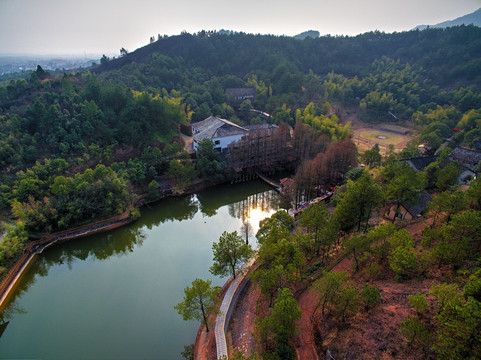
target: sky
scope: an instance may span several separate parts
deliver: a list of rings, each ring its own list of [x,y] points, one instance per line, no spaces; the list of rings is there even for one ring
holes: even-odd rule
[[[192,33],[202,30],[216,30],[225,29],[253,33],[283,35],[292,36],[307,30],[317,30],[323,35],[355,35],[376,30],[388,33],[406,31],[423,24],[432,25],[472,13],[481,7],[481,0],[279,0],[275,1],[255,0],[104,0],[0,0],[0,55],[15,54],[75,54],[86,55],[97,54],[118,55],[121,47],[131,51],[148,44],[150,36],[165,35],[176,35],[184,31]]]

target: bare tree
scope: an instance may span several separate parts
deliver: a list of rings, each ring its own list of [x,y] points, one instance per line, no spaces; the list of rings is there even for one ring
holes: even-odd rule
[[[241,233],[245,238],[246,244],[249,244],[249,236],[252,236],[253,234],[253,229],[248,219],[245,219],[241,227]]]

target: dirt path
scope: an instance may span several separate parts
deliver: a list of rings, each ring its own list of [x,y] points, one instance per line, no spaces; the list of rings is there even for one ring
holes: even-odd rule
[[[311,317],[316,306],[319,301],[319,296],[316,292],[316,290],[311,287],[300,295],[297,300],[299,307],[302,312],[302,316],[299,322],[299,334],[295,340],[295,345],[297,357],[299,359],[303,359],[316,360],[320,359],[316,351],[312,329]]]

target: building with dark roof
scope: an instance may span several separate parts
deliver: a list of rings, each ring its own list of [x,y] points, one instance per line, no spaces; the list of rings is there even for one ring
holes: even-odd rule
[[[419,157],[406,159],[403,161],[406,161],[416,172],[421,171],[423,171],[427,166],[436,161],[436,157],[434,156],[427,156],[423,157]]]
[[[392,204],[385,216],[392,220],[396,218],[396,219],[400,219],[409,220],[417,218],[421,216],[427,208],[429,204],[433,199],[431,195],[425,191],[421,191],[412,203],[407,202],[403,202],[398,209],[396,204]]]
[[[456,147],[451,153],[449,157],[450,161],[456,161],[462,166],[472,171],[473,171],[475,166],[481,161],[481,152],[467,149],[459,147]]]
[[[256,89],[253,87],[246,87],[244,88],[228,88],[225,90],[225,94],[233,100],[239,102],[241,102],[245,100],[250,100],[255,98],[256,94]]]

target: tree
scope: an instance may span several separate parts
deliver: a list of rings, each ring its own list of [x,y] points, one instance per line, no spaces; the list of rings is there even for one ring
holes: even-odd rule
[[[342,289],[338,295],[333,301],[331,305],[334,309],[336,311],[337,315],[341,317],[341,322],[345,324],[346,316],[351,315],[357,313],[359,306],[359,291],[357,287],[353,286],[347,286]]]
[[[327,253],[330,247],[338,237],[338,228],[337,224],[328,210],[326,204],[323,202],[316,202],[318,203],[312,204],[301,213],[299,217],[299,224],[304,227],[306,227],[308,232],[313,236],[315,253],[318,257],[321,247],[324,248],[324,255]]]
[[[166,174],[171,178],[175,180],[177,185],[180,189],[184,189],[189,182],[194,179],[195,175],[195,169],[190,160],[171,160],[169,164],[169,168]]]
[[[285,211],[278,211],[269,218],[260,222],[260,229],[257,234],[258,241],[260,245],[257,255],[258,268],[252,275],[252,279],[259,284],[261,290],[263,295],[269,298],[271,304],[278,289],[290,286],[296,283],[299,279],[306,262],[296,240],[295,242],[291,233],[295,226],[293,218]]]
[[[110,59],[104,54],[103,55],[100,60],[100,64],[103,65],[107,64],[108,63]]]
[[[283,210],[279,210],[270,217],[260,221],[259,226],[259,230],[256,235],[259,243],[262,244],[271,232],[282,230],[289,232],[293,231],[295,227],[295,222],[293,218],[289,215],[287,211]]]
[[[410,315],[405,318],[403,322],[400,323],[400,333],[407,338],[410,345],[415,345],[419,346],[425,342],[429,339],[429,333],[423,321],[418,318]]]
[[[246,123],[249,123],[251,118],[252,118],[252,114],[251,109],[252,111],[253,107],[250,101],[251,100],[245,100],[240,104],[239,109],[239,115],[241,119],[242,120]]]
[[[469,259],[473,259],[478,256],[481,245],[481,237],[479,234],[481,230],[481,213],[476,211],[468,210],[452,216],[452,218],[450,222],[437,229],[427,229],[423,231],[423,242],[427,244],[434,242],[433,254],[440,264],[451,264],[460,265],[462,261]]]
[[[291,343],[293,335],[297,332],[296,322],[301,318],[302,313],[296,301],[292,296],[292,292],[288,288],[279,289],[279,293],[275,301],[275,304],[271,311],[270,315],[260,319],[256,319],[256,334],[261,343],[263,343],[274,350],[275,354],[282,359],[294,359],[295,355]]]
[[[399,154],[399,159],[406,159],[414,157],[418,157],[421,156],[421,152],[419,148],[414,144],[412,143],[408,143],[408,144]]]
[[[475,210],[481,210],[481,177],[478,177],[475,181],[471,182],[470,187],[466,192],[466,197],[467,203],[469,207]]]
[[[436,340],[433,347],[440,359],[477,359],[481,357],[481,303],[473,297],[465,293],[461,295],[455,284],[448,285],[442,284],[432,288],[431,293],[436,297],[438,304],[438,309],[437,313],[434,317],[436,322]]]
[[[403,202],[413,202],[415,199],[417,194],[419,194],[424,187],[424,179],[421,173],[416,173],[413,168],[406,163],[397,161],[390,164],[383,169],[383,174],[385,181],[385,191],[387,199],[393,201],[397,204],[396,212],[399,212],[400,207]],[[395,221],[396,217],[394,217],[393,222]]]
[[[185,344],[184,349],[181,353],[181,356],[186,360],[194,360],[194,344],[190,344],[192,345],[186,345]]]
[[[28,237],[23,220],[17,220],[16,224],[4,224],[5,232],[0,243],[0,274],[1,274],[6,261],[14,256],[21,251]]]
[[[222,160],[221,155],[218,151],[214,149],[214,143],[210,139],[206,138],[199,142],[197,153],[197,169],[200,175],[203,179],[207,180],[212,184],[220,182],[224,179],[224,174],[225,164]]]
[[[451,216],[461,211],[465,208],[466,201],[465,200],[464,192],[455,192],[453,193],[446,191],[437,195],[429,205],[428,208],[432,216],[433,214],[433,222],[431,227],[435,227],[440,216],[445,216],[447,222],[451,221]]]
[[[204,102],[200,104],[200,105],[195,111],[192,119],[196,122],[201,121],[205,119],[210,116],[212,115],[211,110],[208,104]]]
[[[434,161],[425,168],[423,172],[425,177],[426,185],[426,187],[431,188],[435,186],[438,176],[440,169],[439,163],[436,161]]]
[[[208,323],[208,313],[214,310],[214,305],[218,295],[219,289],[211,286],[211,281],[209,280],[196,279],[192,282],[192,286],[184,288],[184,297],[183,301],[178,303],[174,307],[184,320],[193,320],[202,321],[206,327],[206,331],[209,332]]]
[[[373,285],[374,286],[371,286],[365,285],[362,290],[361,293],[361,299],[366,309],[370,309],[380,304],[381,300],[381,296],[379,291],[377,287]]]
[[[481,301],[481,268],[478,268],[473,271],[473,274],[469,276],[469,279],[464,288],[464,291],[465,297],[469,297],[469,296],[473,298],[477,301]]]
[[[147,188],[149,198],[151,199],[155,199],[159,197],[160,195],[160,190],[159,192],[160,187],[159,183],[157,181],[153,180],[149,183],[148,188],[148,190]]]
[[[424,295],[418,292],[414,295],[408,295],[409,302],[410,304],[413,308],[416,313],[419,314],[426,312],[429,308],[426,298]]]
[[[253,235],[253,229],[251,224],[249,220],[247,219],[245,219],[242,224],[241,227],[241,234],[245,236],[245,240],[246,244],[249,244],[249,236]]]
[[[224,231],[220,238],[218,243],[213,243],[212,247],[214,254],[214,263],[210,268],[210,272],[215,275],[219,275],[222,277],[229,275],[236,277],[236,271],[253,255],[253,251],[251,247],[243,241],[242,237],[238,235],[237,231],[230,233]]]
[[[356,273],[359,269],[360,258],[363,253],[369,249],[370,242],[368,237],[364,235],[365,236],[352,236],[348,238],[344,239],[343,243],[342,243],[344,247],[348,253],[352,253],[354,258],[355,264],[355,271]]]
[[[396,279],[399,281],[413,276],[418,273],[419,269],[418,259],[414,250],[414,243],[407,230],[403,229],[393,234],[393,237],[391,241],[392,249],[388,256],[389,264],[391,268],[396,274]]]
[[[341,318],[341,322],[344,323],[347,315],[357,313],[359,306],[359,291],[357,287],[352,285],[352,283],[345,272],[341,271],[342,272],[332,272],[324,273],[324,275],[315,285],[321,296],[320,300],[315,309],[312,315],[313,318],[319,306],[321,306],[321,313],[323,317],[326,309],[329,308],[332,313],[335,314]]]
[[[377,146],[369,150],[366,150],[363,154],[361,158],[362,163],[363,163],[371,167],[375,167],[380,165],[381,163],[382,157],[379,150],[379,146],[380,145],[376,144]]]
[[[291,236],[287,237],[283,237],[272,239],[262,245],[258,252],[258,256],[257,260],[259,267],[253,275],[253,280],[258,283],[263,294],[269,298],[271,304],[274,297],[279,288],[288,287],[293,287],[299,281],[301,274],[306,262],[302,253],[295,242],[293,241]]]
[[[324,273],[323,277],[315,284],[316,288],[321,295],[320,300],[313,312],[312,316],[314,316],[319,306],[321,306],[321,312],[323,316],[324,316],[327,305],[331,303],[338,295],[343,287],[348,283],[348,280],[346,272],[342,271],[340,272],[328,272]]]
[[[340,199],[335,211],[334,216],[339,223],[342,230],[349,230],[356,226],[358,231],[359,231],[363,222],[365,223],[365,232],[367,229],[368,223],[371,216],[371,212],[375,207],[379,206],[383,198],[383,194],[381,188],[373,180],[368,172],[364,172],[362,176],[358,180],[354,181],[349,180],[345,186],[345,191],[339,194]]]
[[[455,162],[451,162],[441,169],[439,171],[437,175],[436,183],[436,187],[441,191],[443,191],[456,184],[457,182],[459,172],[458,169],[458,164]]]

